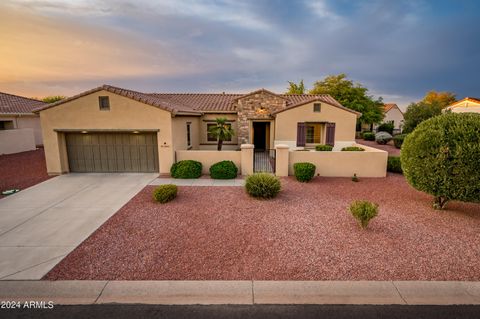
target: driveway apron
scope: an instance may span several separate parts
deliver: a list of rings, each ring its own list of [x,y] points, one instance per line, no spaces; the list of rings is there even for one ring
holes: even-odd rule
[[[59,176],[0,200],[0,280],[29,280],[40,279],[62,259],[88,237],[101,225],[142,189],[159,175],[154,173],[145,173],[95,174],[71,174]]]

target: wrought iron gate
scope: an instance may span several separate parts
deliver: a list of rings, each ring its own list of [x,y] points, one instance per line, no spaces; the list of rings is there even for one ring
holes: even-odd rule
[[[274,149],[265,150],[259,149],[255,149],[254,152],[254,172],[260,172],[275,173],[276,155],[276,150]]]

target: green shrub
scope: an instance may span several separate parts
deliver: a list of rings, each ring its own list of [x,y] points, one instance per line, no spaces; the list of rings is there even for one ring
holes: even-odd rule
[[[364,140],[373,141],[375,140],[375,134],[372,132],[364,132],[363,134],[363,138]]]
[[[153,193],[153,199],[156,201],[161,203],[165,203],[170,201],[176,198],[177,192],[177,186],[172,184],[164,184],[166,185],[161,185],[156,188]]]
[[[281,188],[281,184],[279,178],[273,175],[266,173],[255,173],[255,174],[248,176],[245,184],[245,188],[248,194],[253,197],[266,199],[273,198],[280,192]]]
[[[380,132],[387,132],[392,135],[393,133],[394,128],[394,124],[390,122],[391,123],[383,123],[378,126],[377,131]]]
[[[192,160],[184,160],[173,164],[170,171],[172,177],[176,178],[185,179],[198,178],[201,176],[202,172],[202,165],[200,162]]]
[[[334,146],[328,145],[316,145],[315,147],[316,151],[332,151],[333,147]]]
[[[352,181],[355,182],[359,182],[359,178],[357,177],[356,173],[355,173],[352,178]]]
[[[349,147],[345,147],[340,150],[343,151],[364,151],[366,150],[360,147],[355,146],[351,146]]]
[[[238,169],[234,163],[233,161],[222,161],[212,165],[210,168],[210,177],[214,179],[232,179],[236,178],[238,173]]]
[[[480,114],[468,113],[448,113],[431,118],[419,124],[412,133],[407,136],[402,146],[401,161],[403,172],[409,184],[419,190],[435,196],[433,207],[437,209],[443,209],[449,200],[456,200],[468,202],[480,202],[480,171],[479,167],[480,151]]]
[[[308,182],[314,177],[315,173],[316,167],[314,164],[307,162],[302,162],[300,163],[295,163],[293,166],[294,170],[294,174],[297,180],[301,182]]]
[[[379,132],[375,134],[375,141],[379,144],[386,144],[390,141],[392,140],[392,135],[386,132]]]
[[[387,167],[387,171],[397,173],[403,173],[401,165],[400,157],[398,156],[389,156],[388,158]]]
[[[374,203],[367,201],[354,201],[350,206],[350,211],[353,216],[357,219],[359,223],[362,228],[366,228],[371,220],[378,215],[378,205]]]
[[[399,149],[400,149],[406,136],[406,134],[400,134],[393,137],[394,146]]]

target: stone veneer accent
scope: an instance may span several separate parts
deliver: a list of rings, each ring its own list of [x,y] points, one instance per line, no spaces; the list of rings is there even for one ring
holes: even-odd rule
[[[270,92],[262,89],[262,90],[253,93],[240,98],[235,103],[238,116],[237,136],[239,140],[239,144],[248,144],[249,142],[250,129],[249,124],[250,120],[273,120],[273,118],[270,114],[275,111],[282,109],[286,107],[287,100]],[[263,108],[267,111],[263,113],[258,112],[259,108]]]

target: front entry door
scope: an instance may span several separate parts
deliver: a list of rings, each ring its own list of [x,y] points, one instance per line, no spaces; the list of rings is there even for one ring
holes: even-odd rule
[[[269,137],[267,133],[269,130],[269,124],[271,123],[265,122],[253,122],[253,144],[255,145],[255,149],[258,150],[266,150],[267,148],[267,141]]]

